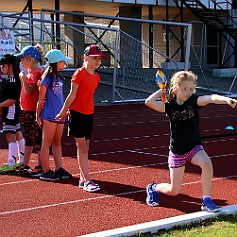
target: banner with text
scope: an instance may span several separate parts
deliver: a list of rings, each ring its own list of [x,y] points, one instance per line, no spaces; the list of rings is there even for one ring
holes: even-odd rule
[[[8,54],[14,54],[16,53],[15,46],[14,35],[13,31],[8,31],[10,32],[0,32],[0,59],[3,55]]]

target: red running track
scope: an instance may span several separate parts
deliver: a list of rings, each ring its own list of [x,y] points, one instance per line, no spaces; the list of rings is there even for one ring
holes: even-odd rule
[[[64,167],[73,174],[73,179],[57,182],[47,182],[16,175],[0,175],[0,193],[1,197],[0,216],[0,230],[1,236],[12,237],[25,236],[32,237],[39,236],[44,237],[48,236],[69,237],[78,236],[100,231],[137,224],[184,214],[200,211],[201,196],[200,169],[192,165],[187,166],[184,182],[181,194],[175,197],[160,196],[160,207],[150,207],[145,204],[145,186],[152,181],[161,182],[169,181],[169,172],[167,166],[167,159],[169,139],[169,125],[168,120],[164,115],[146,108],[143,104],[135,105],[125,105],[103,106],[96,108],[95,123],[92,140],[90,146],[89,168],[93,179],[100,184],[102,190],[97,193],[88,193],[78,188],[78,168],[76,158],[76,150],[74,140],[70,137],[63,136],[63,143]],[[212,159],[214,168],[214,175],[212,197],[220,207],[237,204],[237,195],[236,184],[237,172],[236,168],[237,158],[236,136],[225,137],[202,140],[205,149]],[[226,132],[224,128],[228,125],[237,126],[236,110],[223,105],[209,105],[201,110],[201,127],[203,136]],[[0,156],[0,166],[6,162],[7,153],[5,139],[1,133]],[[36,155],[32,154],[31,166],[36,165]]]

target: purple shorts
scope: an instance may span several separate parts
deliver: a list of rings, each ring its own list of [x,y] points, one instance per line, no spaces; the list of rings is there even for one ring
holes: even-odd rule
[[[183,155],[174,154],[172,151],[169,151],[169,155],[168,162],[169,168],[178,168],[184,166],[189,162],[191,162],[192,159],[197,152],[204,149],[202,145],[196,145],[192,150],[187,153]]]

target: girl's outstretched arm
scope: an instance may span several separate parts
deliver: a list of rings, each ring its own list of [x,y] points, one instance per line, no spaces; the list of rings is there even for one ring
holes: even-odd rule
[[[216,104],[227,104],[233,108],[235,108],[237,103],[237,100],[235,99],[234,99],[224,96],[216,94],[211,94],[213,95],[209,95],[199,96],[197,102],[199,106],[203,106],[207,105],[211,103]]]
[[[158,101],[158,97],[159,98],[163,95],[165,95],[166,91],[162,89],[161,89],[157,91],[152,94],[146,99],[145,104],[145,105],[154,110],[160,112],[165,112],[165,103],[161,101]]]

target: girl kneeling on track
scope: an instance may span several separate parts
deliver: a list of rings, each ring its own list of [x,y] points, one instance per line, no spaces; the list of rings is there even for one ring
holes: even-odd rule
[[[95,71],[101,64],[101,58],[104,57],[103,53],[100,48],[96,45],[91,45],[86,48],[84,54],[84,60],[83,67],[79,68],[74,74],[71,81],[71,89],[69,94],[60,113],[57,115],[57,119],[64,118],[67,113],[68,108],[70,112],[69,127],[69,135],[73,135],[75,139],[77,147],[77,156],[80,172],[79,188],[82,188],[86,191],[90,192],[94,192],[100,190],[99,185],[93,182],[90,178],[88,170],[88,164],[89,142],[91,136],[93,123],[94,109],[94,102],[93,97],[100,80],[99,74]]]
[[[152,183],[147,185],[146,190],[147,196],[146,203],[151,206],[159,206],[158,196],[161,193],[172,196],[178,195],[181,190],[185,168],[185,165],[189,162],[200,167],[202,170],[201,176],[202,190],[202,204],[201,209],[206,211],[213,212],[219,211],[219,207],[213,202],[210,196],[213,172],[212,162],[202,146],[199,131],[199,117],[198,112],[200,108],[209,104],[227,104],[233,108],[235,108],[237,101],[227,97],[214,94],[201,96],[195,95],[195,90],[197,77],[194,73],[187,71],[181,71],[174,74],[171,80],[169,91],[169,97],[168,102],[157,101],[159,97],[166,94],[165,90],[160,89],[149,96],[145,101],[145,105],[156,111],[164,113],[169,117],[171,130],[170,135],[170,142],[168,163],[170,172],[170,183],[159,183],[161,184]]]

